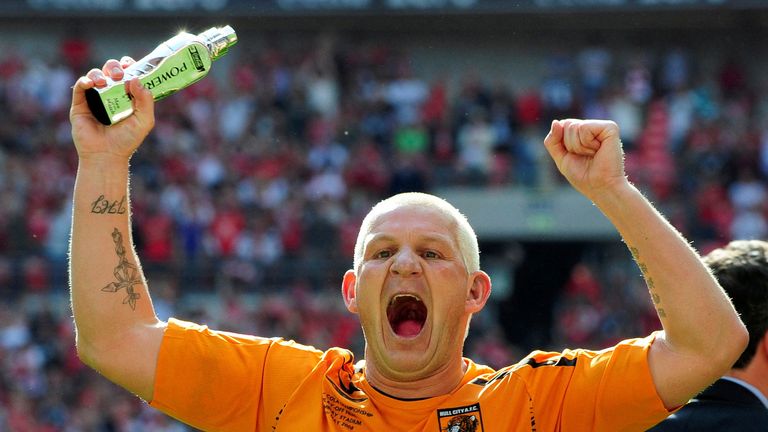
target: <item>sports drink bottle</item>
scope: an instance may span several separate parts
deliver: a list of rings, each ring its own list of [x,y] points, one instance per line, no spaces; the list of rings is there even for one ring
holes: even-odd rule
[[[225,54],[237,41],[237,36],[233,28],[228,26],[211,28],[197,35],[182,32],[161,44],[150,53],[125,69],[123,81],[114,81],[107,77],[107,87],[87,89],[85,94],[88,105],[95,118],[105,125],[114,124],[130,116],[133,111],[130,95],[126,94],[124,84],[134,77],[138,77],[143,86],[149,90],[156,101],[166,97],[198,81],[207,75],[213,62]]]

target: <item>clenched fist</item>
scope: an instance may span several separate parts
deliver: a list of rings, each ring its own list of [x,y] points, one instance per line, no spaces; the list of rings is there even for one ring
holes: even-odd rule
[[[150,92],[144,88],[136,78],[126,82],[126,91],[131,95],[135,112],[122,123],[106,127],[98,122],[88,107],[85,95],[86,89],[104,87],[107,82],[105,76],[119,82],[124,76],[124,69],[134,62],[130,57],[124,57],[122,61],[108,60],[101,69],[93,69],[78,79],[73,87],[72,102],[70,113],[73,140],[81,159],[110,159],[127,161],[154,126],[154,101]]]
[[[575,189],[593,201],[602,193],[627,182],[624,169],[623,154],[619,133],[619,127],[613,121],[599,120],[589,120],[568,119],[553,121],[549,132],[544,141],[544,145],[554,161],[558,169],[562,173]]]

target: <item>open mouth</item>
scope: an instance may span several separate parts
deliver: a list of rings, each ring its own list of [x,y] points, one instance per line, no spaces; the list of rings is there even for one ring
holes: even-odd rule
[[[423,328],[427,317],[427,309],[425,304],[416,296],[409,294],[400,294],[393,297],[390,301],[387,308],[387,317],[390,325],[395,334],[402,337],[413,337],[418,335]]]

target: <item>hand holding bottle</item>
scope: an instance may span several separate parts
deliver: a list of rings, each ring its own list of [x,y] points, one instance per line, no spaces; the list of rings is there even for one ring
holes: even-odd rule
[[[122,61],[108,60],[101,69],[93,69],[78,79],[74,86],[70,116],[73,140],[81,159],[103,158],[108,159],[113,158],[127,161],[147,135],[154,125],[154,100],[150,91],[143,87],[137,77],[125,82],[125,92],[131,96],[133,113],[120,123],[107,127],[96,119],[88,106],[85,95],[87,90],[106,87],[108,80],[118,81],[123,79],[125,69],[134,63],[133,59],[125,56]]]
[[[210,71],[212,63],[228,52],[229,48],[238,42],[237,36],[231,26],[211,28],[197,35],[182,32],[157,46],[152,52],[125,68],[123,73],[125,81],[137,76],[142,85],[152,93],[154,100],[159,100],[173,94],[205,77]],[[105,87],[87,89],[85,95],[87,103],[97,120],[106,125],[117,123],[131,115],[132,103],[126,93],[122,79],[114,79],[107,75]]]
[[[211,28],[197,35],[182,32],[162,43],[139,61],[124,56],[121,61],[108,60],[101,69],[93,69],[79,79],[73,88],[73,96],[70,114],[73,138],[81,160],[95,155],[116,156],[127,161],[152,128],[154,124],[153,101],[166,97],[194,83],[207,75],[213,62],[228,52],[229,48],[237,42],[237,36],[230,26]],[[114,129],[105,128],[111,124]]]

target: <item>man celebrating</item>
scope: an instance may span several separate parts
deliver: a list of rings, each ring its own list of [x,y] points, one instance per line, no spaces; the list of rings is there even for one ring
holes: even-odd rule
[[[747,333],[727,297],[695,252],[626,179],[618,127],[610,121],[555,120],[544,143],[563,176],[602,210],[620,232],[642,270],[664,329],[641,339],[626,340],[604,351],[567,350],[562,353],[535,352],[517,364],[495,371],[461,356],[471,317],[482,309],[490,295],[491,280],[480,268],[477,240],[467,220],[453,206],[435,196],[415,193],[397,195],[377,204],[363,221],[357,240],[353,269],[344,274],[341,294],[349,311],[358,315],[365,335],[365,359],[355,364],[352,353],[339,347],[321,351],[289,341],[213,331],[204,326],[173,319],[163,323],[156,317],[131,239],[129,211],[94,212],[94,201],[128,202],[129,159],[154,125],[153,99],[135,78],[125,86],[134,99],[135,113],[119,124],[104,128],[88,111],[84,90],[105,85],[105,75],[119,81],[131,59],[125,58],[91,71],[75,83],[70,118],[80,164],[75,187],[70,272],[78,352],[84,362],[162,411],[196,427],[213,431],[422,431],[468,430],[485,431],[635,431],[652,426],[727,371],[747,344]]]

